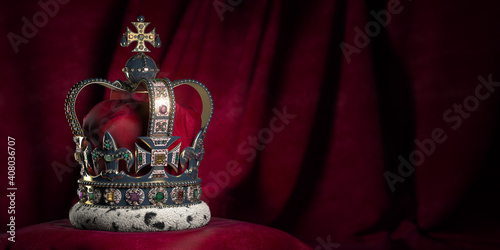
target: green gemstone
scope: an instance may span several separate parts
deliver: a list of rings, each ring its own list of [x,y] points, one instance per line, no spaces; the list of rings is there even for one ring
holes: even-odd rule
[[[123,154],[124,158],[128,158],[128,154],[124,154],[124,156]]]
[[[164,194],[161,192],[157,192],[157,193],[154,200],[157,201],[162,201],[164,198]]]
[[[88,195],[89,199],[92,200],[94,199],[94,193],[93,192],[89,192]]]
[[[138,161],[141,162],[142,162],[142,155],[141,153],[138,157]]]
[[[194,189],[193,194],[195,199],[196,198],[198,197],[198,189]]]
[[[113,156],[111,155],[104,155],[104,160],[108,162],[114,161],[113,160]]]
[[[106,143],[105,146],[107,148],[111,147],[110,146],[109,143]]]

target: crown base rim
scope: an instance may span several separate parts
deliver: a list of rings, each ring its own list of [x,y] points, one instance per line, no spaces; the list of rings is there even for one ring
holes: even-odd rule
[[[134,209],[119,209],[96,207],[77,202],[71,209],[69,213],[69,218],[72,225],[76,228],[81,229],[105,231],[132,232],[167,231],[171,231],[189,229],[201,227],[207,225],[211,217],[210,209],[206,203],[202,201],[200,203],[186,206],[163,208],[158,208],[154,207],[150,208]]]

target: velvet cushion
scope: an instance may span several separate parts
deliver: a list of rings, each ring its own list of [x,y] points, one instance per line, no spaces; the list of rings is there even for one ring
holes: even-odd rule
[[[219,218],[213,218],[207,226],[194,229],[176,231],[137,233],[108,232],[100,231],[75,229],[67,219],[54,221],[35,225],[20,229],[16,233],[16,243],[8,242],[4,234],[0,239],[0,247],[3,249],[11,247],[11,249],[126,249],[310,249],[305,244],[286,233],[276,229],[255,224]]]

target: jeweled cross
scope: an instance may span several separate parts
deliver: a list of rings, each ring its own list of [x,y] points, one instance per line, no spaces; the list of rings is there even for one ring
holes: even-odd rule
[[[144,167],[149,164],[153,169],[153,175],[156,173],[164,173],[164,166],[170,165],[178,173],[178,166],[180,154],[180,149],[181,143],[175,146],[171,151],[167,149],[176,142],[180,137],[176,136],[171,136],[167,137],[138,137],[151,148],[151,153],[136,144],[136,172],[140,171]]]
[[[133,41],[138,43],[132,52],[150,52],[150,50],[146,47],[145,42],[151,43],[155,48],[161,46],[161,42],[154,29],[150,33],[145,33],[145,28],[151,23],[147,22],[144,22],[144,18],[142,15],[137,18],[138,22],[131,22],[137,28],[137,33],[132,32],[128,27],[126,32],[123,36],[121,42],[121,46],[125,47],[130,45]]]

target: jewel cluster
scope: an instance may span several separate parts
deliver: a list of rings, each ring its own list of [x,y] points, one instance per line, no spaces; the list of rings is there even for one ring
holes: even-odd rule
[[[121,201],[123,196],[125,200],[130,206],[136,207],[143,204],[146,198],[145,192],[140,188],[130,188],[126,190],[124,196],[120,190],[121,189],[113,188],[108,188],[104,189],[104,193],[102,194],[100,189],[91,186],[87,189],[85,185],[80,185],[77,191],[78,197],[82,203],[88,202],[94,205],[98,204],[101,200],[102,197],[106,205],[115,206]],[[186,191],[182,186],[175,186],[169,194],[167,189],[163,187],[157,187],[153,188],[148,192],[147,197],[150,205],[162,206],[166,205],[169,196],[173,203],[177,204],[177,205],[182,203],[187,199],[190,203],[199,201],[202,193],[201,185],[195,185],[193,186],[188,186]]]

